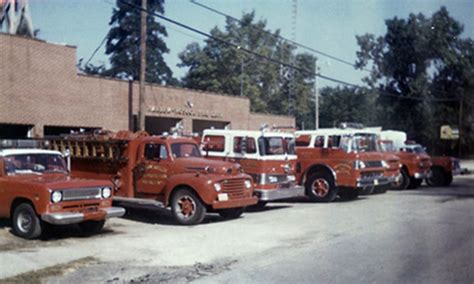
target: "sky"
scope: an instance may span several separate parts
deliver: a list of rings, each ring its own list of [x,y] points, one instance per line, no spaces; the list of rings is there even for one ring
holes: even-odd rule
[[[463,24],[465,28],[463,37],[474,38],[474,1],[469,0],[321,0],[194,0],[239,19],[244,12],[255,11],[257,20],[266,20],[268,28],[273,31],[280,28],[282,36],[293,40],[301,44],[346,60],[355,63],[358,48],[355,36],[370,33],[383,36],[386,30],[384,21],[394,17],[407,18],[410,13],[422,13],[429,17],[442,6],[446,7],[451,16]],[[81,58],[86,62],[103,39],[110,28],[108,24],[115,4],[115,0],[29,0],[34,28],[40,30],[39,38],[50,42],[77,46],[77,61]],[[165,5],[165,16],[208,33],[215,25],[223,29],[226,18],[202,8],[186,0],[166,0]],[[168,36],[165,41],[171,52],[164,57],[175,77],[181,78],[187,70],[176,66],[180,62],[178,55],[190,42],[202,42],[202,36],[165,22],[161,22],[167,28]],[[322,56],[318,56],[321,74],[354,84],[361,84],[361,80],[367,73]],[[92,59],[91,63],[96,65],[109,62],[102,47]],[[319,78],[318,87],[335,86],[335,84]],[[296,1],[296,12],[294,17],[293,6]]]

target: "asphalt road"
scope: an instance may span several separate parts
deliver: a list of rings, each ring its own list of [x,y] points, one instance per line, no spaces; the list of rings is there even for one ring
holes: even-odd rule
[[[450,188],[431,188],[424,186],[417,190],[393,191],[382,194],[361,197],[354,201],[345,202],[339,201],[328,204],[313,204],[304,199],[272,203],[265,210],[247,212],[237,220],[225,221],[216,215],[209,215],[203,224],[191,227],[175,226],[170,214],[152,211],[134,210],[125,218],[111,220],[102,234],[84,238],[74,226],[54,229],[50,236],[42,240],[26,241],[13,236],[6,220],[0,221],[0,278],[0,282],[38,281],[56,283],[186,282],[192,281],[208,283],[280,283],[284,282],[361,283],[373,282],[392,283],[408,282],[437,283],[474,283],[474,176],[456,177]]]

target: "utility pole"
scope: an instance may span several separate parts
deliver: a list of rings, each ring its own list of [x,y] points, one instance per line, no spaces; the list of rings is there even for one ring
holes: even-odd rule
[[[319,100],[318,83],[317,85],[318,79],[318,61],[316,58],[315,63],[315,79],[314,83],[315,101],[315,130],[319,129]]]
[[[461,95],[459,102],[459,136],[458,140],[459,142],[458,153],[458,157],[461,158],[462,152],[462,139],[463,131],[462,133],[463,120],[462,122],[463,114],[463,99]]]
[[[138,120],[139,130],[141,131],[145,130],[145,103],[144,99],[146,71],[146,32],[147,28],[146,21],[147,15],[146,11],[147,7],[147,0],[142,0],[141,6],[142,8],[141,14],[140,37],[140,62],[139,95],[139,101]]]

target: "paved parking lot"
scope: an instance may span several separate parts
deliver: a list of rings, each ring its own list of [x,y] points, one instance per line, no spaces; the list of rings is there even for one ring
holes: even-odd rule
[[[204,224],[188,227],[175,225],[168,213],[134,210],[125,218],[110,220],[103,233],[92,237],[83,237],[76,227],[57,228],[44,240],[26,241],[13,236],[6,220],[0,220],[0,277],[2,282],[40,281],[54,283],[104,282],[115,283],[144,281],[183,282],[194,280],[198,282],[264,283],[273,282],[331,282],[336,283],[359,282],[433,282],[440,283],[451,282],[474,283],[474,176],[456,177],[452,186],[447,188],[429,188],[424,186],[418,189],[361,197],[355,201],[314,204],[303,199],[272,203],[264,211],[249,211],[237,220],[225,221],[217,215],[208,215]]]

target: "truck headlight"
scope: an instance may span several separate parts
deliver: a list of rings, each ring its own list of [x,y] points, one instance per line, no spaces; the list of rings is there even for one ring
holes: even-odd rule
[[[51,195],[51,201],[54,203],[60,203],[58,202],[62,201],[63,195],[61,191],[53,191]]]
[[[250,189],[252,186],[252,182],[249,180],[245,180],[244,184],[246,189]]]
[[[389,163],[388,163],[384,160],[382,160],[381,163],[384,168],[389,169],[390,167]]]
[[[222,188],[221,184],[219,183],[214,183],[214,187],[217,192],[220,192]]]
[[[106,198],[110,198],[112,194],[112,189],[109,187],[105,187],[103,188],[102,189],[102,197],[106,199]]]
[[[287,178],[288,181],[293,182],[297,179],[296,178],[295,175],[288,175]]]
[[[354,168],[357,169],[364,169],[366,166],[364,162],[360,160],[356,160],[354,163]]]

